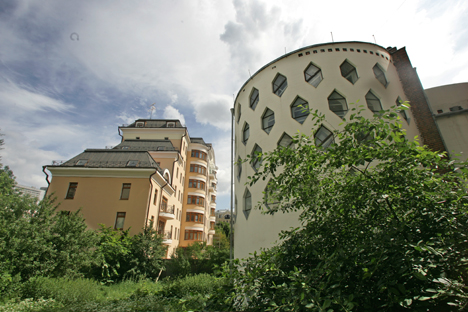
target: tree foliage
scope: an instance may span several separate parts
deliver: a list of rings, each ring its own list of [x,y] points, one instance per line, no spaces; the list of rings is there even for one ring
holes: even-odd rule
[[[265,213],[300,211],[301,227],[281,233],[282,242],[276,247],[261,252],[237,265],[231,298],[234,307],[251,311],[392,311],[407,310],[454,311],[467,309],[468,224],[466,183],[468,174],[466,165],[449,160],[444,153],[435,152],[419,145],[417,139],[408,142],[396,108],[376,114],[371,120],[361,116],[362,106],[356,105],[340,128],[333,131],[336,143],[324,148],[311,136],[297,134],[290,149],[281,147],[272,152],[260,154],[263,164],[259,171],[251,177],[250,186],[260,180],[269,181],[265,197],[278,204],[261,206]],[[316,131],[325,119],[316,111],[312,113]]]

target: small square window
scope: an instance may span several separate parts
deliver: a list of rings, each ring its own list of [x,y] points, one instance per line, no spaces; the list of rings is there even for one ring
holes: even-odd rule
[[[169,140],[169,137],[164,137],[164,140]]]
[[[367,53],[367,50],[363,50],[364,53]]]
[[[137,140],[141,139],[139,138],[141,137],[136,137]]]
[[[78,166],[82,166],[86,165],[86,164],[88,161],[88,159],[80,159],[82,160],[78,160],[75,165]]]
[[[308,51],[304,54],[309,55],[310,55],[310,51]]]
[[[131,183],[123,183],[122,188],[121,195],[120,199],[123,200],[128,200],[129,198],[130,191],[131,187]]]
[[[74,182],[70,183],[69,182],[69,187],[67,191],[66,198],[67,199],[74,199],[74,198],[76,191],[78,183]]]
[[[444,110],[440,109],[438,110],[437,111],[438,115],[439,114],[443,113],[443,111]]]
[[[313,53],[316,54],[319,52],[317,50],[313,50]]]
[[[378,57],[380,55],[377,51],[376,54]]]
[[[343,48],[343,51],[347,52],[347,48]]]
[[[350,51],[353,52],[354,52],[354,48],[350,48]]]
[[[325,52],[325,49],[320,49],[320,52]]]
[[[298,57],[302,57],[303,55],[304,54],[300,53],[299,52]]]
[[[360,49],[356,49],[356,50],[359,54],[361,51]]]
[[[330,48],[329,47],[328,52],[332,52],[334,50]]]
[[[369,51],[369,53],[373,55],[375,53],[373,51]]]
[[[119,230],[123,230],[124,226],[125,219],[126,215],[126,212],[117,212],[115,224],[114,229]]]
[[[138,165],[139,161],[137,160],[130,160],[128,161],[126,166],[129,167],[136,167]]]
[[[340,49],[339,48],[335,48],[335,51],[340,51]]]

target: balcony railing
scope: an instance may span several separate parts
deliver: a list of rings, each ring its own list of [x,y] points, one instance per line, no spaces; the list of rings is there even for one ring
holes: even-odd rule
[[[175,210],[175,205],[168,205],[164,203],[163,202],[160,206],[160,212],[171,214],[174,214]]]
[[[168,230],[164,231],[162,230],[158,230],[158,234],[161,235],[164,240],[168,240],[172,239],[172,231]]]

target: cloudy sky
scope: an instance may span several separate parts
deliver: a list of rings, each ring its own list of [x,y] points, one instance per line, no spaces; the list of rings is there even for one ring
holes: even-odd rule
[[[38,187],[47,185],[41,168],[55,160],[66,160],[88,148],[100,148],[120,143],[117,126],[142,118],[149,118],[148,108],[156,102],[156,118],[178,118],[185,122],[191,136],[200,136],[214,145],[219,169],[218,209],[229,208],[230,114],[234,96],[248,77],[265,64],[287,52],[309,45],[331,41],[331,31],[335,41],[358,41],[375,42],[382,46],[406,47],[412,63],[416,67],[425,88],[468,81],[468,1],[444,0],[347,1],[205,0],[183,0],[95,1],[1,0],[0,6],[0,133],[4,133],[5,145],[0,154],[3,163],[13,169],[19,183]]]

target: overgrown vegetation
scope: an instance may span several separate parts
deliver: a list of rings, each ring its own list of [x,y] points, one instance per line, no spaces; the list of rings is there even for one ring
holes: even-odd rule
[[[290,148],[279,148],[272,152],[259,155],[264,163],[261,168],[250,180],[251,185],[262,179],[270,182],[265,198],[275,205],[262,206],[266,213],[301,211],[301,227],[281,233],[283,242],[277,247],[264,251],[237,265],[234,278],[234,294],[231,298],[234,308],[252,311],[407,311],[463,311],[467,309],[468,227],[466,180],[468,176],[467,165],[448,160],[446,155],[431,151],[415,142],[407,140],[396,110],[382,111],[369,120],[360,116],[361,106],[355,106],[340,130],[333,130],[336,143],[324,148],[313,136],[296,135]],[[325,119],[317,112],[311,112],[315,123],[315,132]]]

